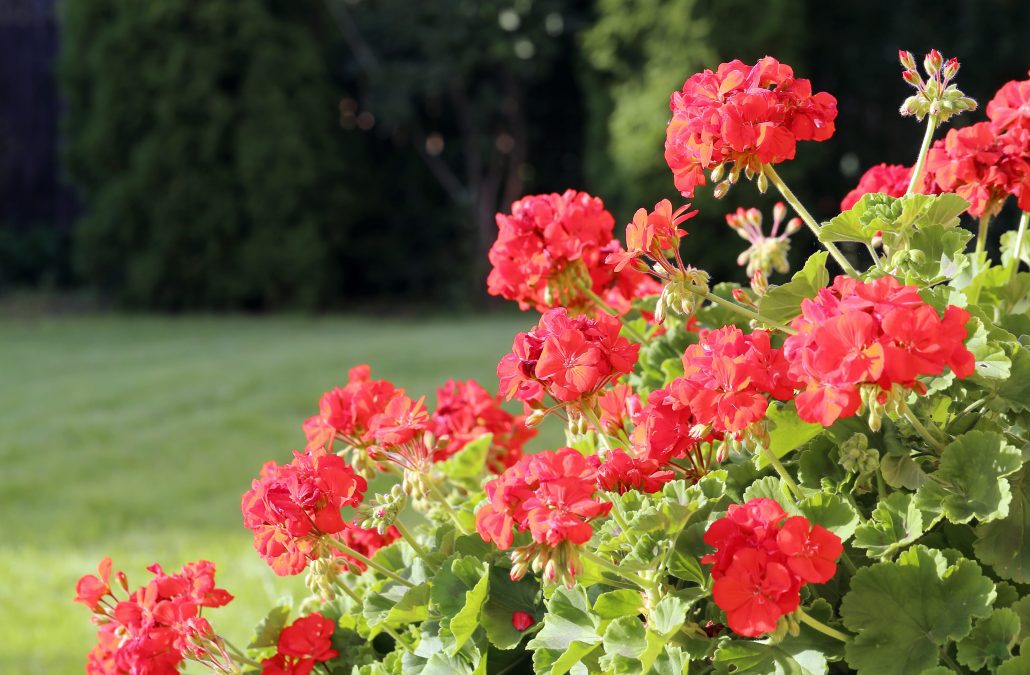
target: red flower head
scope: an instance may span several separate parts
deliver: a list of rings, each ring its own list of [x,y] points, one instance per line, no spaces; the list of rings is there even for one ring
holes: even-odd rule
[[[662,470],[659,462],[654,459],[632,457],[620,449],[612,449],[598,468],[597,482],[599,489],[615,492],[622,494],[632,489],[647,493],[653,493],[661,490],[663,485],[674,479],[672,470]]]
[[[922,389],[916,377],[939,375],[947,366],[961,379],[973,373],[975,360],[964,344],[969,313],[957,307],[947,306],[943,318],[922,300],[915,286],[903,286],[890,276],[863,283],[840,275],[830,288],[822,289],[816,298],[802,302],[802,313],[790,324],[798,332],[784,342],[784,354],[789,362],[791,376],[805,384],[805,390],[796,397],[797,412],[803,420],[828,426],[838,419],[855,415],[862,402],[861,387],[875,387],[886,396],[896,385],[906,389]]]
[[[881,163],[872,167],[865,172],[860,179],[857,186],[847,194],[841,203],[841,210],[846,211],[850,209],[866,194],[878,193],[887,195],[891,197],[899,198],[905,195],[911,176],[912,168],[894,164]]]
[[[81,603],[91,609],[97,608],[101,599],[111,593],[110,578],[112,567],[112,558],[104,557],[100,562],[97,569],[99,576],[89,574],[82,576],[76,585],[76,596],[74,601]]]
[[[749,427],[764,418],[768,403],[767,395],[784,401],[792,398],[797,385],[788,374],[788,365],[780,349],[771,348],[769,332],[759,330],[747,336],[734,326],[728,326],[712,331],[702,332],[698,343],[688,346],[683,357],[684,375],[671,383],[669,389],[671,397],[704,419],[710,419],[713,429],[720,434],[731,434],[740,439]]]
[[[640,420],[643,407],[639,397],[627,384],[619,383],[604,391],[598,396],[597,401],[600,412],[600,421],[603,427],[602,431],[611,434],[621,431],[627,434],[630,423],[637,424]]]
[[[615,379],[630,372],[637,359],[639,345],[630,343],[619,335],[620,321],[605,314],[593,319],[582,316],[571,318],[563,307],[545,312],[536,328],[529,332],[517,335],[511,353],[502,358],[497,370],[502,393],[509,399],[516,398],[529,402],[539,402],[545,392],[560,403],[569,403],[593,396]]]
[[[836,560],[842,553],[843,547],[838,537],[821,526],[812,526],[806,518],[798,516],[789,518],[776,501],[760,497],[740,505],[730,505],[726,516],[717,520],[710,525],[704,536],[704,542],[717,550],[701,559],[702,564],[712,564],[713,600],[726,612],[729,628],[746,637],[755,637],[774,631],[781,616],[794,611],[799,605],[799,590],[806,583],[825,583],[836,574]]]
[[[458,453],[468,443],[490,432],[493,436],[488,461],[491,470],[499,472],[521,459],[524,444],[536,435],[536,429],[526,428],[523,416],[513,416],[501,407],[500,397],[491,394],[474,380],[463,381],[449,380],[437,392],[437,405],[430,422],[430,429],[436,437],[444,441],[445,445],[434,454],[434,461],[439,461]]]
[[[568,190],[562,194],[552,194],[527,196],[512,204],[511,215],[497,214],[498,237],[489,252],[489,259],[493,266],[488,278],[488,293],[517,301],[522,309],[534,308],[542,312],[559,305],[582,310],[592,306],[583,289],[591,289],[600,294],[612,278],[612,271],[603,264],[605,247],[613,242],[614,219],[604,206],[601,200],[586,193]]]
[[[400,538],[401,534],[397,527],[392,525],[381,535],[377,528],[362,528],[356,520],[346,524],[345,528],[338,533],[338,538],[350,548],[368,558],[372,558],[376,552]],[[367,568],[364,563],[334,548],[332,553],[335,557],[344,559],[346,566],[352,571],[363,572]]]
[[[329,448],[332,441],[337,438],[354,447],[363,448],[373,441],[369,428],[372,418],[383,412],[393,398],[403,394],[403,390],[398,390],[388,381],[371,379],[369,365],[361,365],[350,369],[348,385],[324,393],[319,403],[319,414],[304,421],[303,429],[308,440],[307,450],[316,447]]]
[[[1011,81],[1002,86],[987,105],[986,110],[987,115],[998,134],[1010,128],[1022,128],[1030,130],[1030,79],[1020,81]]]
[[[332,648],[331,640],[336,624],[319,613],[313,613],[295,621],[281,631],[278,641],[277,652],[274,657],[262,661],[262,675],[308,675],[317,663],[328,661],[339,656],[339,652]]]
[[[714,439],[713,434],[689,406],[683,404],[672,393],[671,388],[654,390],[648,397],[648,403],[642,411],[631,438],[636,456],[643,459],[655,460],[661,465],[667,464],[670,459],[683,457],[695,451],[702,442]]]
[[[681,91],[673,93],[670,102],[672,118],[667,129],[665,157],[674,175],[676,187],[686,196],[693,196],[695,187],[706,183],[704,172],[730,162],[735,163],[734,172],[747,168],[760,173],[762,164],[775,164],[794,157],[796,142],[804,140],[822,141],[832,137],[837,112],[835,98],[824,91],[813,95],[809,80],[794,77],[793,70],[769,56],[750,67],[737,60],[721,64],[716,72],[706,70],[687,79]]]
[[[616,272],[621,271],[626,265],[644,255],[656,259],[664,256],[663,251],[678,248],[680,239],[688,233],[678,226],[697,214],[698,210],[688,211],[690,204],[681,206],[674,213],[670,200],[663,200],[656,204],[653,211],[649,213],[643,208],[637,210],[632,221],[626,228],[626,251],[619,250],[607,256],[606,263],[613,266]]]
[[[513,525],[520,531],[530,531],[534,541],[552,548],[565,541],[579,545],[587,542],[592,535],[591,520],[608,514],[612,504],[595,499],[598,461],[596,457],[585,457],[570,447],[525,457],[485,486],[488,501],[477,513],[477,529],[483,540],[493,542],[503,551],[513,544]]]
[[[215,586],[213,562],[199,561],[185,565],[179,574],[167,575],[156,562],[147,569],[155,575],[148,584],[131,593],[125,600],[117,601],[108,587],[98,598],[111,594],[111,601],[103,605],[96,603],[92,607],[98,623],[97,644],[88,656],[86,670],[89,674],[128,673],[178,674],[181,662],[187,657],[219,662],[221,647],[211,651],[204,645],[221,643],[206,620],[200,617],[201,607],[213,608],[225,605],[234,598],[228,592]],[[106,557],[100,564],[101,578],[109,578],[111,560]],[[86,590],[90,597],[101,589],[90,581]],[[84,604],[88,597],[75,598]]]
[[[260,478],[254,481],[250,490],[243,495],[241,506],[245,527],[253,531],[255,548],[276,573],[282,576],[296,574],[303,570],[321,536],[341,532],[346,526],[340,511],[342,507],[359,505],[366,487],[366,481],[357,475],[340,457],[316,449],[310,453],[297,453],[290,464],[279,466],[270,461],[262,469]]]
[[[369,431],[378,446],[399,446],[410,442],[419,434],[429,428],[429,414],[424,405],[424,396],[415,401],[402,394],[390,399],[383,411],[373,416],[369,423]]]
[[[970,202],[969,214],[978,217],[996,215],[1009,193],[1015,193],[1020,183],[1030,172],[1026,157],[1019,149],[1024,145],[1018,141],[1013,145],[1011,139],[1020,139],[1019,129],[1013,129],[1013,136],[1004,141],[998,137],[995,127],[991,123],[983,122],[959,129],[951,129],[944,139],[936,141],[928,153],[926,165],[928,175],[941,192],[953,192]]]

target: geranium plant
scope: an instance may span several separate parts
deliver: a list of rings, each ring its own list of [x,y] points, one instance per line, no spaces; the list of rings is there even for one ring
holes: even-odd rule
[[[1030,261],[1030,80],[1006,83],[986,107],[987,119],[933,139],[950,118],[978,107],[953,82],[960,65],[932,50],[919,69],[911,53],[900,53],[904,79],[916,89],[900,110],[926,122],[924,141],[912,167],[875,165],[843,200],[843,212],[820,224],[798,200],[774,167],[834,133],[836,99],[769,56],[752,65],[734,61],[690,77],[672,97],[665,156],[684,198],[711,183],[719,196],[745,179],[783,194],[767,229],[758,209],[739,209],[725,220],[748,244],[739,259],[749,283],[712,283],[684,228],[697,212],[666,200],[636,213],[621,244],[601,200],[580,191],[526,197],[499,216],[488,290],[538,314],[497,365],[498,395],[474,381],[443,383],[434,409],[357,365],[344,385],[322,395],[316,414],[302,424],[307,444],[284,463],[267,462],[241,501],[243,523],[274,575],[305,575],[311,595],[297,606],[272,607],[247,645],[233,645],[217,632],[206,611],[233,600],[214,580],[214,565],[201,560],[172,575],[153,565],[153,578],[135,591],[108,558],[79,582],[76,600],[91,609],[99,636],[86,670],[97,673],[175,673],[190,660],[224,673],[769,673],[859,672],[863,675],[1030,672],[1030,493],[1023,464],[1030,455],[1030,273],[1020,268]],[[771,280],[787,272],[790,237],[806,225],[822,245],[790,279]],[[565,423],[565,447],[523,454],[537,424],[551,415]],[[1023,215],[1001,238],[1000,261],[987,255],[987,234],[1011,196]],[[960,225],[965,212],[979,221],[975,236]],[[501,403],[523,406],[516,416]]]

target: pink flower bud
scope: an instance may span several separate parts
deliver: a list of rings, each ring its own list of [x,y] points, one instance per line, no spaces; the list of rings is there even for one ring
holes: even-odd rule
[[[943,75],[945,80],[951,80],[957,73],[960,67],[960,65],[957,59],[953,57],[944,64]]]
[[[121,588],[127,593],[129,589],[129,585],[128,581],[127,576],[123,571],[117,571],[115,576],[118,583]]]
[[[740,288],[734,288],[732,291],[732,295],[735,300],[739,303],[749,305],[753,303],[744,290]]]
[[[512,614],[511,622],[514,628],[521,632],[526,630],[535,624],[535,621],[532,615],[526,612],[521,611],[517,611]]]
[[[802,226],[802,222],[800,218],[794,216],[788,223],[786,229],[787,234],[792,234],[800,230]]]
[[[913,53],[907,51],[899,50],[898,54],[900,63],[904,69],[914,69],[916,66]]]
[[[773,211],[773,217],[774,223],[780,223],[785,218],[787,211],[786,205],[782,201],[775,203]]]
[[[931,49],[931,51],[925,56],[923,64],[925,71],[932,76],[936,75],[939,71],[943,63],[943,56],[935,49]]]
[[[922,79],[918,72],[914,69],[910,69],[903,72],[903,79],[908,83],[913,86],[918,87],[922,85]]]

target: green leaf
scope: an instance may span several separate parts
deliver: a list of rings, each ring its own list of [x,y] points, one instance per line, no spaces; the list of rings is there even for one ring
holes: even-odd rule
[[[479,625],[479,614],[487,597],[489,586],[489,564],[472,556],[454,559],[449,566],[445,565],[434,578],[430,598],[430,607],[436,616],[440,617],[440,636],[449,655],[453,656],[461,649]]]
[[[881,457],[880,470],[885,481],[889,486],[899,489],[903,488],[911,490],[916,490],[929,479],[921,465],[908,455],[901,456],[889,454]]]
[[[965,229],[938,225],[928,225],[912,235],[908,247],[907,256],[900,261],[899,269],[904,281],[908,283],[928,283],[934,281],[954,278],[971,263],[963,252],[973,233]]]
[[[280,605],[271,608],[264,618],[255,626],[255,633],[248,645],[247,649],[262,649],[276,646],[281,632],[288,620],[291,609],[288,605]]]
[[[764,316],[775,321],[786,323],[800,314],[800,307],[802,300],[815,297],[819,290],[829,284],[829,275],[825,267],[828,252],[819,252],[811,255],[803,268],[792,277],[791,281],[783,285],[771,287],[759,302],[759,312]]]
[[[1002,234],[1000,240],[1001,262],[1001,266],[1005,267],[1009,264],[1013,257],[1017,235],[1017,230],[1011,230]],[[1020,261],[1030,265],[1030,236],[1024,236],[1021,245],[1019,256]]]
[[[1022,641],[1020,645],[1020,652],[1019,656],[1013,658],[1000,665],[995,672],[995,675],[1030,675],[1030,637]]]
[[[458,481],[471,480],[477,483],[483,475],[488,455],[493,439],[492,433],[486,433],[467,443],[462,449],[446,460],[435,465],[447,477]]]
[[[646,632],[644,625],[637,617],[624,616],[610,622],[604,633],[603,643],[605,653],[609,656],[618,655],[628,659],[638,659],[643,653],[647,647]]]
[[[825,492],[820,492],[803,499],[797,506],[797,510],[814,524],[820,525],[840,537],[842,541],[847,541],[854,533],[860,522],[859,514],[851,504],[839,495]]]
[[[379,593],[370,593],[366,596],[363,614],[370,628],[375,628],[384,623],[395,628],[408,623],[414,623],[425,620],[428,616],[428,606],[430,594],[429,584],[423,584],[410,588],[396,584]]]
[[[1030,637],[1030,595],[1021,598],[1011,605],[1011,609],[1016,613],[1020,620],[1020,633],[1018,637],[1019,642]]]
[[[970,633],[957,644],[957,658],[958,662],[974,671],[987,667],[992,671],[1001,663],[1011,657],[1011,650],[1015,646],[1020,630],[1020,618],[1013,610],[1004,608],[995,610],[988,618],[978,621]]]
[[[936,520],[933,514],[919,509],[913,494],[902,492],[894,492],[885,499],[880,501],[872,514],[870,520],[860,525],[855,532],[854,545],[858,548],[866,549],[867,556],[875,558],[890,558],[898,551],[917,540]]]
[[[789,513],[794,510],[792,498],[788,488],[781,479],[775,476],[767,476],[753,482],[744,492],[743,499],[745,502],[753,499],[762,498],[771,499],[779,503],[782,508]]]
[[[736,675],[822,675],[827,672],[827,663],[822,653],[807,643],[793,640],[789,637],[777,645],[765,642],[734,640],[726,642],[719,647],[714,657],[715,673],[732,673]]]
[[[685,622],[690,603],[676,595],[670,594],[663,597],[652,609],[649,620],[648,629],[654,631],[663,637],[667,637],[678,631]]]
[[[1011,494],[1008,482],[1001,479],[1019,470],[1022,464],[1022,452],[1008,443],[1000,433],[973,430],[961,435],[946,447],[942,453],[939,468],[933,475],[934,480],[926,481],[917,491],[917,502],[923,510],[939,510],[951,522],[964,523],[976,518],[983,522],[1005,517],[1008,513]]]
[[[1010,504],[1008,513],[1004,518],[976,526],[977,539],[974,548],[977,558],[994,569],[998,576],[1019,583],[1030,583],[1030,492],[1026,483],[1027,473],[1025,468],[1009,479],[1006,486],[1014,496]]]
[[[489,640],[495,647],[505,650],[511,649],[518,645],[525,633],[514,628],[512,624],[512,616],[514,612],[521,611],[529,614],[539,621],[543,615],[543,609],[537,601],[539,593],[539,584],[530,577],[525,577],[516,582],[511,580],[507,570],[497,567],[490,567],[489,594],[483,606],[480,619]]]
[[[600,618],[590,610],[585,588],[578,585],[570,588],[558,587],[548,602],[542,628],[527,645],[528,649],[534,650],[534,666],[537,671],[560,675],[566,672],[600,644],[602,639],[598,632],[600,625]]]
[[[994,585],[970,559],[959,559],[950,567],[943,553],[920,546],[915,546],[900,555],[897,562],[884,562],[860,569],[851,579],[851,590],[842,598],[841,613],[846,627],[857,635],[846,646],[846,661],[862,675],[905,675],[938,666],[939,648],[950,640],[959,640],[970,633],[973,617],[987,617],[995,597]]]
[[[641,592],[627,589],[621,589],[600,594],[594,603],[593,610],[601,619],[614,619],[627,616],[636,616],[641,613],[643,605]]]
[[[805,422],[800,419],[793,405],[785,406],[770,405],[766,414],[767,420],[771,423],[770,442],[769,449],[775,457],[782,458],[820,434],[825,429],[821,425]],[[758,453],[756,456],[759,469],[768,466],[768,461],[764,453]]]

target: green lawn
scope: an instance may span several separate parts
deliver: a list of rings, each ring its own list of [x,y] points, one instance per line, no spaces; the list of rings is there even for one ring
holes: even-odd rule
[[[316,410],[320,392],[345,380],[350,365],[372,363],[373,374],[393,380],[414,394],[431,394],[446,377],[475,377],[492,389],[496,385],[495,366],[516,332],[532,324],[530,315],[484,319],[424,320],[261,318],[76,318],[0,322],[0,519],[4,536],[0,562],[0,673],[80,673],[94,634],[85,608],[71,603],[75,580],[106,554],[139,586],[148,576],[143,567],[158,560],[169,570],[188,560],[204,558],[217,562],[221,582],[238,598],[209,617],[232,640],[241,642],[272,601],[301,587],[299,579],[278,579],[255,554],[239,514],[239,498],[266,459],[288,460],[290,450],[303,444],[300,423]]]

